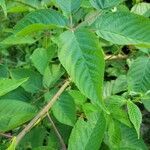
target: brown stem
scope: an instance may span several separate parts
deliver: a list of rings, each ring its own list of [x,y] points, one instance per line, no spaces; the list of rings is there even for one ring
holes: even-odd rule
[[[66,147],[65,143],[64,142],[62,137],[57,129],[57,128],[54,123],[49,114],[48,112],[47,115],[47,116],[56,134],[62,146],[62,150],[67,150]]]
[[[2,136],[8,138],[12,138],[13,136],[9,134],[1,133],[0,132],[0,136]]]
[[[17,135],[16,140],[16,146],[18,145],[21,140],[33,127],[37,122],[40,118],[42,120],[46,115],[49,110],[57,100],[59,97],[67,87],[68,86],[70,82],[67,80],[58,91],[49,102],[45,107],[44,105],[44,108],[33,118],[21,132]]]
[[[129,57],[126,55],[122,55],[118,54],[120,55],[107,55],[105,56],[105,60],[120,60],[127,59]]]

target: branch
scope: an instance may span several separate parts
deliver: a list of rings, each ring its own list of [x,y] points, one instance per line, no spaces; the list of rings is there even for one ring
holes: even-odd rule
[[[47,116],[56,134],[62,146],[62,150],[67,150],[66,147],[65,143],[64,142],[62,137],[57,129],[57,128],[54,123],[49,114],[48,112],[47,115]]]
[[[44,105],[44,108],[33,118],[21,132],[17,135],[16,140],[16,146],[18,145],[21,140],[33,127],[39,120],[40,119],[42,120],[46,115],[49,110],[57,100],[59,97],[67,87],[68,86],[70,82],[67,80],[58,91],[49,102],[45,107]]]
[[[126,55],[122,55],[118,54],[120,55],[107,55],[105,56],[105,60],[118,60],[127,59],[129,57]]]
[[[0,132],[0,136],[2,136],[8,138],[12,138],[13,136],[9,134],[1,133]]]

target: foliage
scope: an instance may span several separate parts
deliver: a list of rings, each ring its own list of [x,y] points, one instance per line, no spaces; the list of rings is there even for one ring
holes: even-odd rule
[[[143,0],[48,0],[17,0],[13,1],[9,0],[0,0],[0,15],[1,19],[0,28],[0,128],[0,149],[19,150],[60,150],[58,149],[78,150],[148,150],[150,147],[149,139],[150,131],[149,125],[150,121],[150,117],[148,113],[150,110],[150,54],[150,4]],[[38,116],[39,112],[47,107],[52,102],[52,107],[36,121],[33,118]],[[60,96],[57,92],[62,88],[66,80],[71,83]],[[17,139],[23,129],[24,135],[20,140]],[[26,126],[32,120],[32,130]],[[53,98],[57,100],[53,105]]]

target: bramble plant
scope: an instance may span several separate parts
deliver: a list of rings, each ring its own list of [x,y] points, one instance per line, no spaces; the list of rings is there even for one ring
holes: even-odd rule
[[[150,110],[150,57],[150,4],[141,0],[35,0],[0,0],[0,15],[1,19],[0,28],[0,111],[0,149],[3,150],[58,150],[62,149],[75,150],[148,150],[150,147],[150,129],[149,125],[150,121],[150,117],[148,113]]]

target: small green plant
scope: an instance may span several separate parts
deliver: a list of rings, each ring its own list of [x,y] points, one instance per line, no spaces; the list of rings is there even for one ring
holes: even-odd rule
[[[97,150],[148,150],[150,147],[149,139],[150,129],[148,125],[150,118],[147,113],[150,109],[150,21],[150,4],[141,1],[107,0],[31,0],[0,0],[0,14],[1,18],[0,29],[0,106],[0,149],[16,150],[25,150],[29,149],[36,150]]]

